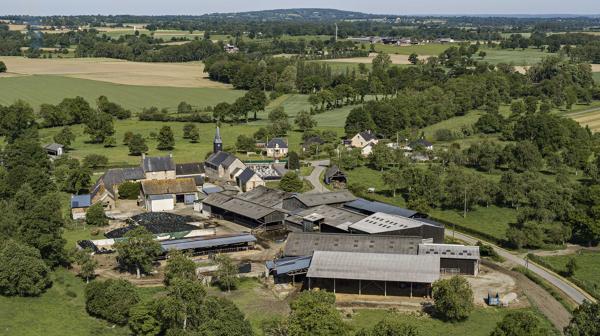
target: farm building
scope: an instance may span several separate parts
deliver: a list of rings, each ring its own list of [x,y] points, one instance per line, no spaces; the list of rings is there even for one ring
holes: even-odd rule
[[[183,203],[189,205],[193,204],[197,197],[197,189],[196,184],[193,178],[183,178],[179,179],[155,180],[145,180],[141,182],[141,197],[144,201],[146,209],[152,212],[156,212],[173,210],[176,203]]]
[[[286,218],[286,228],[291,231],[313,232],[314,231],[335,233],[348,232],[347,227],[365,218],[367,216],[341,208],[334,207],[327,205],[322,205],[313,208],[305,209],[298,209]]]
[[[142,167],[137,167],[133,168],[121,168],[109,169],[102,175],[91,189],[92,201],[93,205],[101,201],[105,207],[110,208],[114,207],[115,203],[118,198],[118,186],[126,182],[138,182],[145,179],[145,175]]]
[[[175,174],[177,178],[191,177],[199,181],[200,177],[203,182],[205,174],[204,167],[203,163],[197,162],[195,163],[190,163],[176,164],[175,169]]]
[[[324,182],[329,185],[330,184],[334,184],[345,185],[347,182],[347,177],[345,173],[341,170],[339,168],[337,165],[333,165],[327,169],[324,175]]]
[[[477,276],[479,272],[480,260],[479,246],[471,246],[444,244],[433,244],[426,243],[418,245],[418,255],[435,255],[440,257],[440,266],[442,274],[460,274]]]
[[[172,155],[161,157],[148,157],[142,154],[142,167],[146,180],[157,180],[176,179],[176,166],[173,159]]]
[[[316,251],[358,252],[363,253],[383,253],[410,254],[414,255],[418,254],[419,246],[423,241],[421,237],[399,236],[383,236],[363,235],[357,234],[355,235],[327,233],[308,233],[292,232],[288,236],[283,252],[283,257],[291,257],[310,256]]]
[[[353,194],[346,190],[341,190],[343,191],[320,193],[313,193],[295,194],[283,200],[283,208],[289,211],[293,211],[299,209],[307,209],[321,205],[340,206],[348,202],[356,200],[356,198]]]
[[[270,140],[269,140],[265,146],[266,154],[268,157],[279,158],[287,156],[288,152],[288,145],[285,139],[281,138],[274,138]]]
[[[445,230],[443,225],[433,222],[427,222],[410,218],[396,216],[380,212],[378,212],[359,221],[348,226],[347,231],[351,233],[357,233],[393,235],[415,236],[419,236],[425,239],[432,239],[434,243],[443,243]]]
[[[64,154],[64,146],[60,144],[54,143],[46,145],[43,148],[50,157],[58,157]]]
[[[238,195],[236,197],[243,200],[269,207],[278,209],[282,209],[282,200],[286,197],[290,196],[291,193],[275,189],[269,188],[265,186],[258,186],[252,190]]]
[[[161,241],[161,247],[164,252],[171,250],[187,251],[194,255],[214,254],[218,253],[233,252],[248,250],[254,248],[254,245],[257,240],[256,237],[250,234],[235,234],[233,235],[226,235],[206,236],[178,239]]]
[[[285,213],[279,210],[222,193],[216,193],[210,195],[202,201],[201,212],[206,215],[230,221],[251,228],[262,228],[266,230],[281,228],[285,217]]]
[[[83,195],[72,195],[70,204],[71,210],[71,215],[72,219],[84,219],[87,210],[92,204],[92,198],[90,194],[85,194]]]
[[[234,172],[245,169],[246,167],[244,163],[232,154],[223,151],[211,154],[204,164],[205,172],[207,177],[213,180],[221,179],[227,181],[234,181]]]
[[[306,276],[308,280],[308,289],[316,288],[326,289],[335,293],[370,294],[368,295],[429,296],[431,284],[440,278],[440,257],[435,255],[416,255],[381,253],[339,252],[333,251],[314,251]]]
[[[370,201],[360,198],[359,198],[351,202],[344,204],[344,208],[367,215],[372,215],[378,212],[380,212],[403,217],[412,218],[425,218],[428,216],[413,210],[402,208],[388,204],[380,202],[374,201]]]
[[[243,170],[236,178],[236,181],[239,188],[244,192],[250,191],[259,186],[265,186],[265,181],[257,174],[252,169],[248,167]]]

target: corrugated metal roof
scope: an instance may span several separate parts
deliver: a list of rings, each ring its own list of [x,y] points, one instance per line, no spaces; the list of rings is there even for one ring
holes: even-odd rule
[[[337,228],[346,231],[348,226],[365,218],[365,215],[353,212],[342,208],[338,208],[327,205],[322,205],[314,208],[304,209],[302,211],[294,212],[294,215],[287,218],[288,221],[297,224],[301,224],[303,218],[312,214],[320,214],[323,218],[323,224]]]
[[[409,218],[392,215],[380,212],[378,212],[370,216],[349,226],[350,229],[372,234],[397,231],[411,228],[415,228],[430,224]]]
[[[361,198],[359,198],[354,201],[345,204],[344,207],[365,213],[369,215],[379,212],[405,217],[409,218],[419,213],[416,211],[407,209],[380,202],[373,201],[369,201]]]
[[[142,188],[145,195],[177,194],[193,193],[197,192],[196,186],[195,182],[193,178],[177,178],[179,179],[157,180],[146,180],[141,182]]]
[[[333,165],[326,170],[324,177],[326,179],[328,179],[339,173],[343,175],[346,175],[335,165]]]
[[[72,195],[71,198],[71,208],[86,208],[91,206],[91,195],[89,194],[85,194],[81,195]]]
[[[189,238],[183,239],[170,240],[161,242],[161,246],[164,252],[173,249],[180,250],[208,248],[245,243],[256,242],[257,238],[250,234],[242,234],[244,235],[226,236]]]
[[[372,253],[339,252],[323,251],[315,251],[306,277],[315,278],[366,280],[405,282],[428,283],[432,283],[440,278],[440,257],[432,255],[377,254]]]
[[[207,194],[209,194],[218,193],[223,191],[223,188],[219,186],[209,183],[204,183],[202,186],[202,191]]]
[[[65,147],[61,144],[56,143],[52,143],[47,145],[46,146],[45,144],[44,149],[55,151],[56,151]]]
[[[172,156],[165,156],[161,157],[143,157],[143,166],[144,172],[150,172],[169,171],[177,169],[173,160]]]
[[[281,204],[283,198],[291,196],[291,193],[275,189],[273,189],[263,186],[259,186],[248,192],[242,193],[236,197],[240,199],[270,207],[274,207]]]
[[[267,262],[266,265],[269,270],[273,270],[276,275],[286,274],[292,272],[307,269],[310,265],[312,257],[310,256],[301,256],[303,257],[283,258]]]
[[[402,236],[396,235],[391,236],[381,235],[372,235],[350,234],[345,233],[339,234],[311,233],[305,232],[290,232],[284,248],[283,255],[287,257],[294,256],[302,256],[311,255],[315,250],[324,251],[355,252],[366,253],[378,253],[417,254],[419,246],[423,240],[419,237]]]
[[[479,246],[470,246],[450,244],[420,244],[418,252],[419,255],[437,255],[442,258],[453,259],[465,259],[480,260],[480,255]]]
[[[308,194],[310,193],[298,194],[291,197],[297,198],[301,202],[308,207],[312,207],[321,205],[342,203],[349,202],[356,200],[356,198],[353,194],[346,190],[342,191],[335,192],[315,193]]]
[[[277,211],[277,210],[257,204],[239,199],[233,198],[228,201],[218,206],[230,212],[234,213],[253,219],[259,219]]]

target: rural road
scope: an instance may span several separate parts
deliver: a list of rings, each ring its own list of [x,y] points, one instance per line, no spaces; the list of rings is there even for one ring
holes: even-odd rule
[[[453,236],[470,244],[475,244],[479,241],[481,241],[492,246],[500,256],[511,262],[521,266],[526,267],[531,271],[544,279],[562,291],[574,301],[580,304],[585,300],[595,302],[595,299],[584,291],[565,279],[525,259],[513,254],[506,250],[492,244],[484,241],[458,232],[454,232],[447,228],[446,233],[447,236]]]
[[[317,193],[328,192],[329,190],[323,186],[322,182],[320,179],[321,174],[326,168],[330,162],[329,160],[322,160],[318,161],[311,161],[311,166],[314,168],[310,175],[303,178],[308,181],[313,185],[313,189],[307,193]]]

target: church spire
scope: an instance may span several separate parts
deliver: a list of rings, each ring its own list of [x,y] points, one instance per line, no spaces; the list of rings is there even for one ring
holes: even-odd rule
[[[223,143],[221,138],[220,131],[219,127],[217,126],[215,135],[213,143],[213,153],[216,153],[222,151],[222,149]]]

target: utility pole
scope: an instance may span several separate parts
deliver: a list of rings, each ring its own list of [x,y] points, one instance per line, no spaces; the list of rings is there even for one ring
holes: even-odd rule
[[[336,22],[335,24],[335,42],[339,41],[338,40],[338,26]]]

